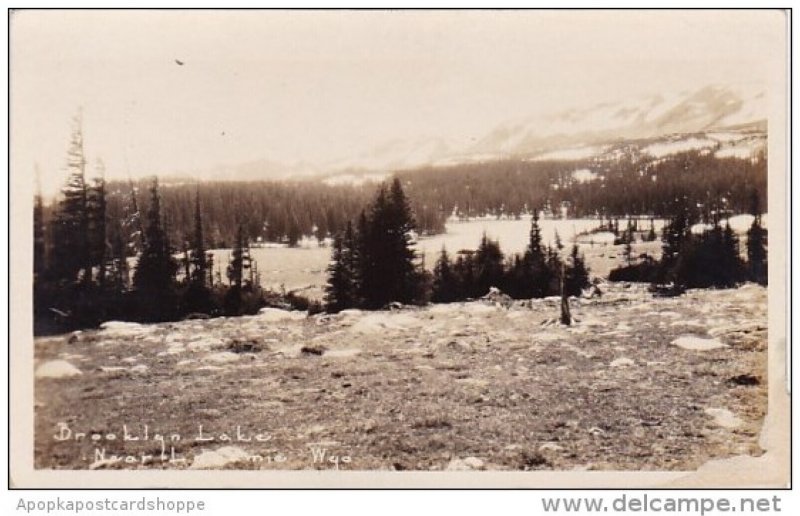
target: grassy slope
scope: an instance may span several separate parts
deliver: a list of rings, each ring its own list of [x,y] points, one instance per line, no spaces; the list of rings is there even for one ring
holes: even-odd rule
[[[313,462],[311,447],[324,447],[331,453],[353,457],[348,469],[443,469],[454,459],[475,456],[491,469],[693,469],[707,460],[741,453],[758,454],[757,436],[766,408],[766,290],[751,285],[728,291],[692,291],[680,298],[654,300],[640,287],[612,286],[601,299],[575,302],[572,314],[580,321],[569,329],[548,324],[557,314],[557,302],[549,299],[507,309],[474,303],[382,314],[357,314],[275,321],[273,316],[186,322],[145,327],[122,336],[105,331],[86,331],[71,343],[64,337],[38,339],[35,352],[37,364],[60,357],[79,367],[82,376],[36,379],[35,466],[41,468],[88,468],[93,461],[96,443],[53,440],[58,421],[80,432],[121,432],[123,423],[139,435],[145,423],[153,432],[178,433],[184,438],[172,445],[188,465],[200,451],[232,444],[266,460],[256,463],[244,460],[227,466],[237,468],[330,468],[332,464]],[[209,432],[269,433],[272,440],[262,443],[194,442],[200,423]],[[680,334],[707,336],[708,330],[731,347],[709,351],[689,351],[669,344]],[[109,453],[159,455],[160,443],[151,441],[106,443]],[[727,408],[744,422],[737,430],[719,427],[704,409]],[[265,348],[261,352],[219,355],[233,339],[252,340]],[[758,386],[741,386],[727,381],[739,374],[753,374],[762,380]],[[299,353],[302,345],[321,345],[329,350],[321,356]],[[186,467],[156,460],[145,467]],[[634,364],[612,367],[611,361],[628,357]],[[131,370],[134,365],[148,366],[142,373]],[[269,461],[278,454],[288,459],[284,462]],[[233,359],[228,363],[212,362],[220,357]],[[142,466],[109,464],[110,468]]]

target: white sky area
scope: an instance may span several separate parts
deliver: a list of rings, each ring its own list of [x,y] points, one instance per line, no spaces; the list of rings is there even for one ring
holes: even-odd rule
[[[91,162],[102,157],[110,178],[178,173],[255,160],[322,164],[358,153],[389,140],[432,136],[463,143],[479,138],[504,121],[524,116],[639,96],[698,88],[710,83],[748,83],[765,81],[763,58],[784,18],[778,11],[459,11],[327,11],[16,11],[11,20],[11,160],[15,178],[33,178],[34,165],[38,164],[45,194],[61,187],[72,115],[82,108],[86,152]]]

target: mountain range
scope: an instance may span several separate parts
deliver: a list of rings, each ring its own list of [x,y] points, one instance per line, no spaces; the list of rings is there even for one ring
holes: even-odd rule
[[[301,162],[289,164],[265,160],[216,167],[190,174],[199,177],[234,180],[280,179],[319,179],[332,184],[378,180],[395,170],[512,158],[533,159],[575,159],[592,157],[617,147],[622,141],[640,142],[640,149],[655,156],[675,150],[711,148],[723,155],[744,157],[764,148],[766,139],[767,97],[764,91],[756,88],[710,85],[699,89],[672,94],[656,94],[640,98],[599,104],[510,120],[491,129],[483,136],[468,144],[458,144],[441,137],[388,141],[348,157],[324,163]]]

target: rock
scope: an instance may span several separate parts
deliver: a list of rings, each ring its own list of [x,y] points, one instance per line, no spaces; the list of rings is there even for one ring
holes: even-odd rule
[[[499,289],[495,287],[490,287],[489,292],[481,298],[497,306],[508,308],[513,305],[513,299],[509,296],[505,294]]]

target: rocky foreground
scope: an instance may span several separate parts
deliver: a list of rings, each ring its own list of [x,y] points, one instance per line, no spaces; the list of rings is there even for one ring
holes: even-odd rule
[[[558,325],[558,299],[517,302],[509,306],[489,300],[380,312],[347,311],[340,314],[309,316],[267,308],[258,316],[148,325],[108,322],[100,329],[35,341],[35,464],[37,468],[94,469],[174,468],[408,470],[692,470],[709,460],[744,454],[759,455],[758,436],[766,409],[766,289],[749,284],[734,290],[692,291],[678,298],[653,298],[642,285],[602,285],[603,297],[572,300],[573,326]]]

